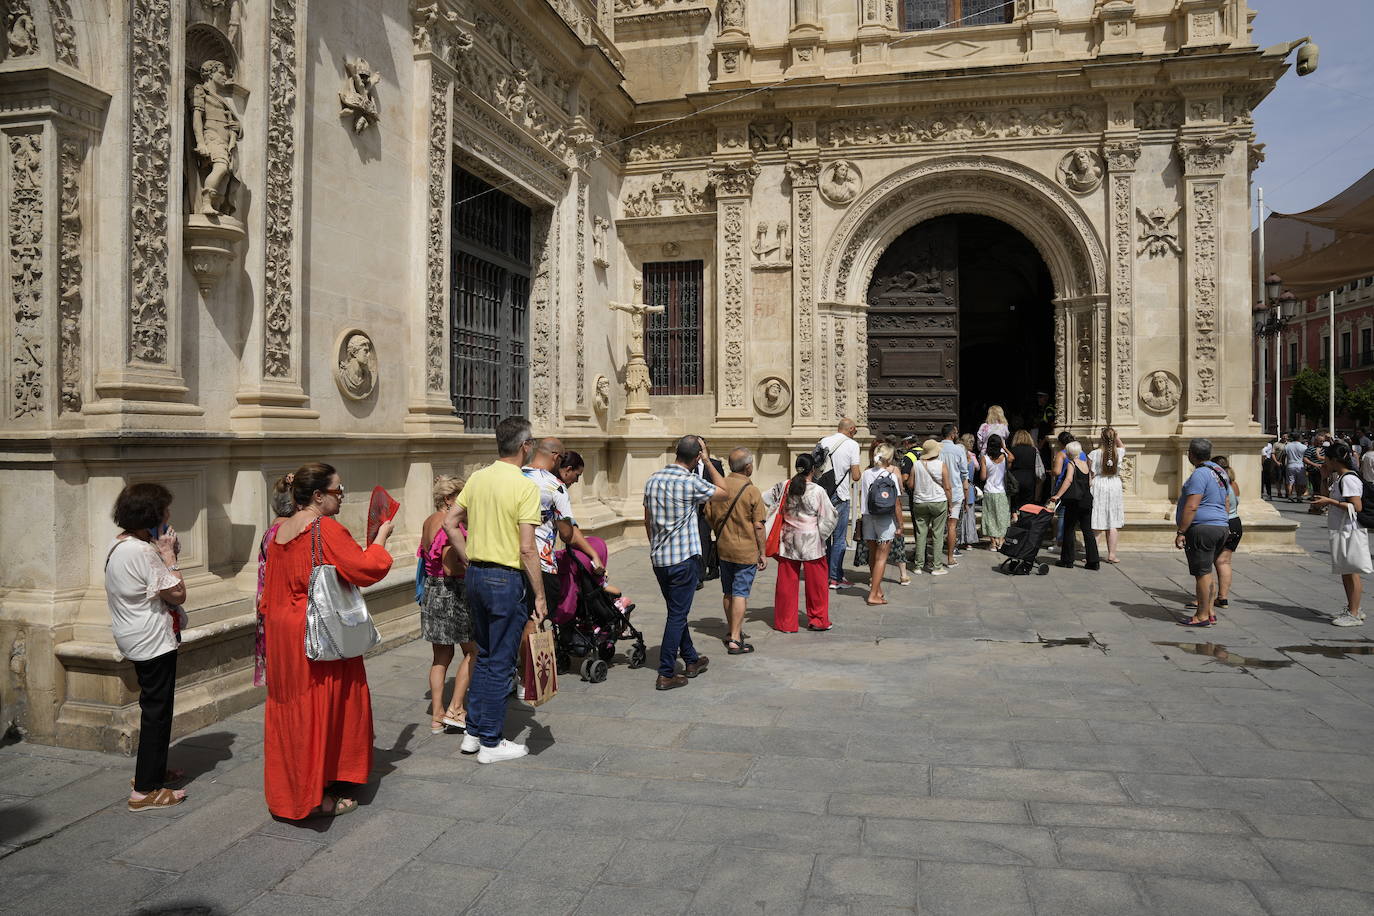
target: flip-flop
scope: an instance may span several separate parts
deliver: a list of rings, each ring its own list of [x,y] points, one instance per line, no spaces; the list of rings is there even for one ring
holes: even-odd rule
[[[323,802],[315,809],[306,817],[336,817],[345,815],[357,810],[359,804],[357,800],[352,798],[344,798],[327,795],[323,797],[333,800],[334,804],[330,811],[324,811]]]
[[[1177,623],[1180,626],[1194,628],[1203,628],[1215,626],[1215,618],[1210,618],[1205,621],[1195,621],[1190,618]]]

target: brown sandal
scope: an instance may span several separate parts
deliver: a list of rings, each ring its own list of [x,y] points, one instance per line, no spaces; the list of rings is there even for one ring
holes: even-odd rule
[[[128,811],[137,812],[171,807],[182,803],[187,796],[178,796],[172,789],[162,788],[146,795],[141,799],[129,798],[128,803]]]
[[[185,776],[185,771],[176,769],[167,769],[164,775],[164,783],[180,782]],[[135,788],[135,778],[131,778],[130,783],[131,788]]]

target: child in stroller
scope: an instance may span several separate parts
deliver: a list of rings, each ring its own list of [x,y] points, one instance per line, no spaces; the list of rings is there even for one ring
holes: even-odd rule
[[[574,658],[581,659],[579,672],[584,680],[594,683],[604,681],[619,640],[629,638],[634,642],[627,659],[630,669],[642,667],[647,654],[642,635],[630,622],[629,617],[635,606],[621,591],[608,583],[605,574],[594,570],[589,558],[577,551],[566,549],[557,553],[557,563],[561,589],[561,599],[552,614],[556,632],[558,662],[561,669],[571,670]],[[608,554],[605,542],[597,537],[586,537],[587,542],[599,556],[604,570]]]

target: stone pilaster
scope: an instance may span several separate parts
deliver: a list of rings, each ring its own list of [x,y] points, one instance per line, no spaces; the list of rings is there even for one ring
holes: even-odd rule
[[[1184,258],[1186,265],[1183,339],[1185,343],[1184,422],[1212,425],[1224,422],[1227,415],[1221,393],[1221,372],[1222,310],[1219,295],[1221,215],[1221,183],[1233,144],[1230,138],[1207,134],[1190,134],[1179,140],[1178,151],[1183,164],[1185,191],[1186,229]]]
[[[294,429],[315,427],[320,414],[308,407],[302,381],[305,367],[302,349],[301,319],[303,242],[299,229],[303,226],[304,118],[301,47],[306,18],[306,0],[270,0],[267,11],[266,55],[263,64],[267,96],[263,120],[254,131],[264,139],[265,192],[253,231],[261,240],[263,256],[260,279],[253,285],[263,293],[246,340],[235,407],[230,412],[232,429]]]
[[[1108,189],[1110,212],[1110,246],[1111,275],[1110,332],[1105,336],[1110,348],[1102,351],[1111,353],[1111,393],[1100,410],[1118,430],[1136,426],[1133,341],[1135,337],[1134,314],[1135,237],[1134,230],[1135,211],[1133,181],[1141,149],[1139,141],[1131,135],[1108,140],[1104,149],[1108,172]]]
[[[450,204],[452,189],[452,98],[457,58],[471,47],[472,39],[449,19],[421,17],[413,24],[415,84],[426,91],[416,93],[412,102],[418,135],[412,147],[413,173],[422,187],[417,186],[415,224],[425,226],[425,242],[412,261],[411,272],[416,311],[411,314],[408,376],[409,398],[405,427],[410,432],[443,433],[462,432],[463,425],[450,400],[449,318],[450,278]]]
[[[716,281],[718,307],[716,317],[716,382],[717,400],[716,423],[734,428],[754,426],[754,411],[748,395],[745,368],[748,357],[748,335],[745,315],[749,299],[749,272],[746,262],[750,201],[754,183],[760,171],[759,166],[746,160],[724,163],[711,171],[709,179],[714,186],[717,200]]]
[[[820,167],[819,160],[787,162],[786,168],[791,184],[792,221],[795,240],[794,268],[792,272],[794,315],[793,355],[794,427],[823,427],[816,396],[819,389],[818,316],[816,308],[814,219],[817,203],[817,190]]]

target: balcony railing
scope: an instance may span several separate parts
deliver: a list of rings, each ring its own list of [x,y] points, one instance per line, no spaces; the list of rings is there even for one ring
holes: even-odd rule
[[[1353,357],[1351,353],[1343,353],[1339,355],[1337,368],[1341,370],[1347,370],[1353,367]]]

